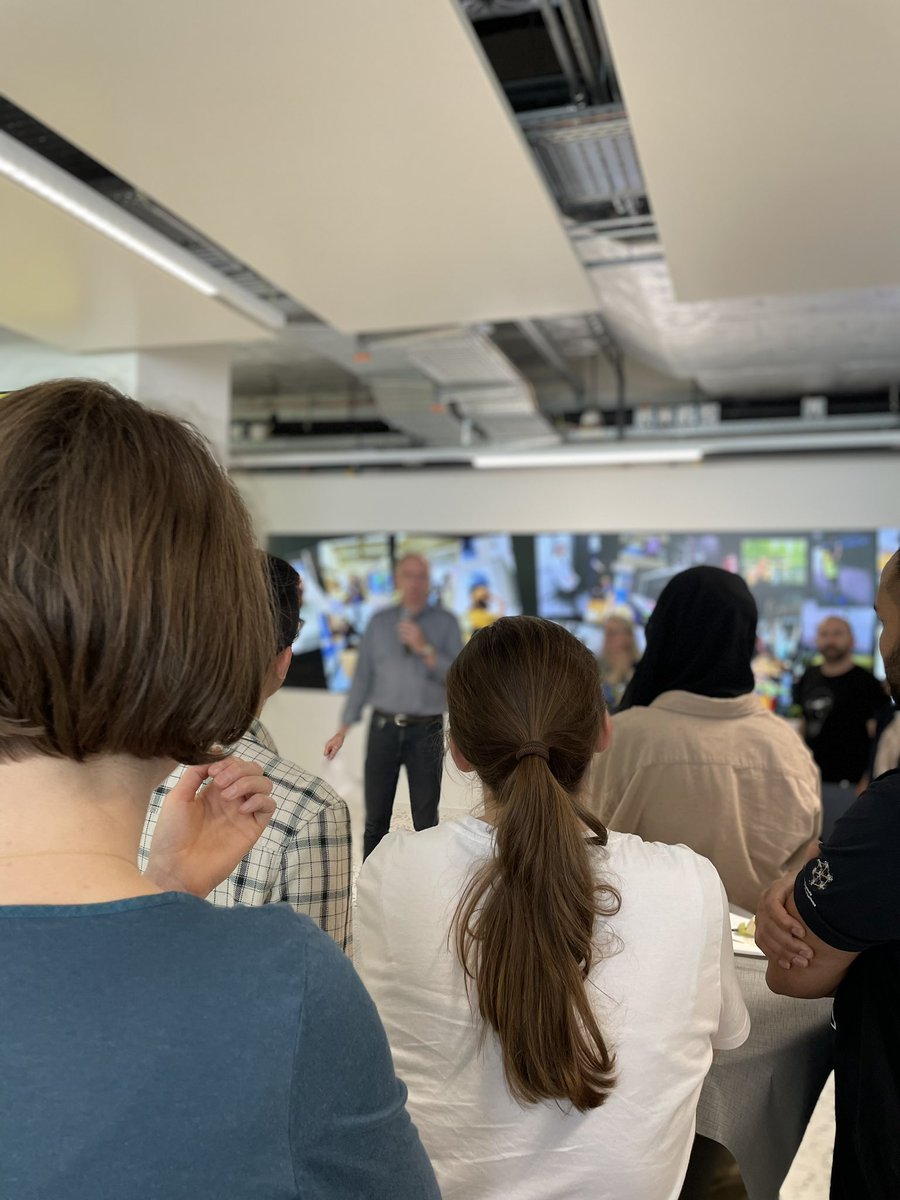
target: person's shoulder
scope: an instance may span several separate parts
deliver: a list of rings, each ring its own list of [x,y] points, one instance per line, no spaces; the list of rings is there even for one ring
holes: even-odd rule
[[[884,774],[870,784],[839,819],[823,849],[824,854],[830,849],[865,849],[867,854],[872,853],[892,858],[900,832],[900,770],[894,770]]]
[[[657,723],[659,716],[659,711],[646,706],[634,706],[612,714],[611,719],[614,733],[611,747],[615,747],[615,740],[621,738],[630,739],[640,735],[643,731]]]
[[[362,635],[362,640],[383,638],[392,632],[397,623],[400,611],[399,606],[391,605],[387,607],[379,608],[370,615]]]
[[[673,876],[688,877],[717,882],[719,877],[712,863],[685,845],[647,841],[636,835],[610,831],[607,851],[610,862],[616,869],[627,869],[634,873],[643,872],[657,877],[667,873]]]
[[[449,847],[459,843],[464,822],[451,819],[443,820],[436,826],[418,831],[399,829],[391,831],[383,838],[364,864],[364,869],[370,872],[375,869],[383,870],[399,863],[410,861],[421,862],[424,858],[438,856],[446,852]]]
[[[316,942],[320,936],[330,941],[309,917],[295,912],[288,903],[275,903],[256,906],[237,905],[229,907],[217,906],[203,901],[193,907],[193,924],[202,934],[206,944],[216,947],[221,954],[230,955],[240,962],[242,972],[269,969],[268,965],[277,960],[287,964],[291,971],[303,967],[310,945]]]
[[[897,806],[896,816],[900,823],[900,768],[884,773],[868,785],[860,798],[862,800],[869,800],[878,805],[887,804]]]
[[[436,826],[422,831],[396,830],[386,835],[365,861],[359,876],[360,895],[369,888],[380,888],[383,883],[393,892],[408,894],[412,890],[433,887],[449,868],[457,869],[461,865],[489,855],[492,844],[490,827],[472,817],[443,820]]]
[[[861,689],[876,690],[883,691],[882,687],[872,671],[855,662],[842,678],[851,682]],[[885,703],[887,703],[887,697],[885,694]]]
[[[759,711],[752,716],[752,728],[756,737],[760,738],[764,744],[770,747],[775,758],[797,766],[807,767],[814,762],[813,755],[797,730],[783,717],[760,705]]]
[[[676,919],[684,919],[685,912],[701,910],[709,917],[718,920],[722,910],[722,884],[716,868],[710,861],[686,846],[646,841],[635,835],[610,832],[607,850],[607,865],[600,867],[600,875],[608,878],[611,873],[620,884],[624,903],[631,902],[647,912],[675,913]]]
[[[394,604],[379,608],[371,614],[367,626],[367,631],[373,627],[378,627],[382,625],[395,623],[398,617],[400,610],[399,606]]]
[[[262,767],[264,775],[272,784],[272,794],[277,810],[262,836],[265,841],[290,839],[307,823],[318,818],[325,809],[349,813],[346,803],[323,779],[290,760],[266,749],[254,757]],[[251,757],[241,754],[238,748],[238,757]]]
[[[333,807],[346,808],[346,803],[324,779],[293,761],[279,756],[265,771],[266,776],[273,781],[273,794],[278,802],[281,796],[306,810],[317,811],[324,807]]]
[[[435,619],[448,627],[457,630],[459,629],[459,622],[457,616],[449,609],[442,604],[436,604],[431,607],[429,611]]]

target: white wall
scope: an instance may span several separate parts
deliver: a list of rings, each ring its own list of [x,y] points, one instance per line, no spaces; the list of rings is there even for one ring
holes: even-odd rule
[[[599,532],[642,531],[650,532],[870,528],[900,524],[900,502],[897,495],[900,455],[883,454],[739,460],[692,465],[489,471],[404,471],[377,473],[235,473],[235,479],[252,511],[261,545],[270,534],[398,531],[448,533],[567,531]],[[356,726],[335,764],[325,764],[320,754],[325,740],[337,727],[344,698],[322,692],[283,690],[269,702],[265,716],[283,754],[326,776],[355,807],[361,794],[364,726]],[[444,780],[444,808],[467,806],[472,798],[457,771]]]

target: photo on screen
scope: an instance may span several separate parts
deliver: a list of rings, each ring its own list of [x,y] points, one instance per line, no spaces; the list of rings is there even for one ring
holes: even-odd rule
[[[837,607],[850,606],[869,606],[874,603],[875,579],[872,567],[875,555],[875,538],[873,533],[842,533],[817,533],[812,536],[810,544],[810,574],[814,595],[820,603]]]
[[[573,621],[594,625],[601,625],[605,615],[616,607],[617,601],[613,570],[619,538],[607,535],[573,534],[538,534],[535,540],[535,578],[538,615],[552,620]]]
[[[807,537],[742,537],[740,543],[741,573],[750,588],[772,586],[806,586],[808,582],[808,565],[809,543]]]
[[[328,688],[333,691],[346,691],[350,685],[355,667],[359,642],[373,613],[391,603],[394,590],[389,537],[383,533],[336,537],[306,537],[275,536],[269,539],[269,551],[289,561],[301,576],[304,598],[301,616],[305,622],[293,647],[293,658],[286,681],[287,686]]]

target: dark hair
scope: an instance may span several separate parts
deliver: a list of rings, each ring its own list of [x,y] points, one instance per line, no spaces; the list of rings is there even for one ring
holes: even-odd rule
[[[281,652],[293,644],[296,638],[300,611],[300,576],[291,564],[280,558],[267,553],[264,555],[271,596],[271,604],[274,612],[277,636],[277,654]]]
[[[106,752],[200,764],[220,757],[214,745],[234,743],[252,721],[275,648],[267,590],[248,515],[237,492],[197,431],[167,415],[149,410],[101,382],[65,378],[12,392],[0,406],[0,762],[41,754],[81,760]]]
[[[480,1016],[497,1033],[509,1092],[520,1101],[568,1100],[581,1112],[602,1105],[614,1084],[614,1061],[594,1014],[586,982],[596,959],[595,924],[598,916],[616,913],[621,899],[613,888],[596,880],[593,852],[585,838],[585,825],[605,845],[606,829],[577,798],[598,739],[605,708],[597,663],[587,648],[561,626],[533,617],[504,618],[475,634],[452,665],[446,679],[451,738],[485,785],[496,830],[494,856],[469,880],[454,917],[456,950],[468,981],[475,984]],[[519,757],[517,752],[534,741],[547,748],[547,760],[537,753]]]

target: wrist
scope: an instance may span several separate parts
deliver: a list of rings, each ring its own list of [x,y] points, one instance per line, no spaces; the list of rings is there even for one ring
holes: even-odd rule
[[[164,891],[183,892],[190,894],[198,894],[188,887],[175,871],[168,869],[158,861],[149,863],[142,876]],[[207,893],[199,898],[204,898]]]
[[[423,659],[436,657],[436,652],[434,647],[430,643],[425,643],[418,652],[419,656]]]

